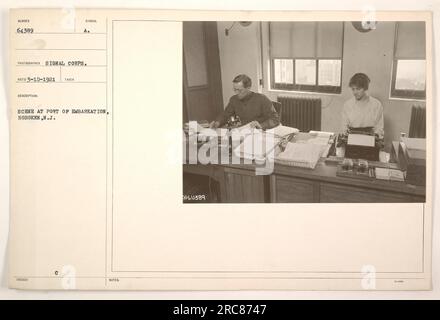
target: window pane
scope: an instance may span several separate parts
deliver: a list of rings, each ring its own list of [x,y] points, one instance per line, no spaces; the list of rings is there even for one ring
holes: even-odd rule
[[[395,84],[395,89],[400,90],[414,90],[425,91],[425,79],[426,75],[425,70],[425,60],[398,60],[397,63],[396,79]]]
[[[296,60],[295,61],[295,80],[296,84],[303,85],[315,85],[316,83],[316,60],[302,60],[298,59]]]
[[[319,60],[318,79],[318,84],[326,86],[340,86],[341,78],[341,60]]]
[[[274,82],[277,83],[289,84],[293,84],[293,60],[291,59],[274,59]]]

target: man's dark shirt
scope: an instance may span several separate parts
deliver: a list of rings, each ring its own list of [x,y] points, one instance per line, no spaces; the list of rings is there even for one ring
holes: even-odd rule
[[[250,93],[241,100],[235,95],[230,98],[229,102],[224,111],[216,120],[220,122],[220,126],[224,125],[232,115],[239,116],[242,126],[253,121],[258,121],[263,129],[269,129],[279,125],[280,122],[278,114],[274,108],[272,103],[265,95],[251,91]]]

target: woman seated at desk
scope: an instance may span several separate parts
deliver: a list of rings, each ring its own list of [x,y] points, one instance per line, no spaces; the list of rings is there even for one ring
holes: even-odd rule
[[[372,127],[374,132],[379,139],[383,139],[384,129],[383,108],[381,102],[377,99],[369,95],[367,91],[368,91],[370,80],[366,74],[362,73],[356,73],[350,80],[349,85],[353,93],[353,97],[348,100],[344,103],[342,114],[342,118],[344,133],[349,132],[351,128],[359,128]]]

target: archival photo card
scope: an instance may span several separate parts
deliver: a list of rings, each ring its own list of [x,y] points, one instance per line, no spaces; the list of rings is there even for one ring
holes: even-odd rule
[[[48,9],[14,9],[10,11],[10,188],[9,287],[32,290],[431,290],[431,275],[433,138],[432,133],[432,24],[430,12],[308,12],[135,10],[56,8]]]

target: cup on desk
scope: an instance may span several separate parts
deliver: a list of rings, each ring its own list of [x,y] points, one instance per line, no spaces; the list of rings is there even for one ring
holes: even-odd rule
[[[339,147],[336,147],[336,156],[339,157],[343,158],[345,155],[345,147],[343,146]]]
[[[379,153],[379,161],[384,163],[388,163],[390,160],[390,153],[388,153],[384,151],[381,150]]]
[[[348,171],[353,169],[353,163],[352,159],[346,158],[345,158],[342,163],[342,168],[344,171]]]
[[[366,173],[368,170],[368,162],[367,160],[359,159],[358,162],[358,171],[361,173]]]

